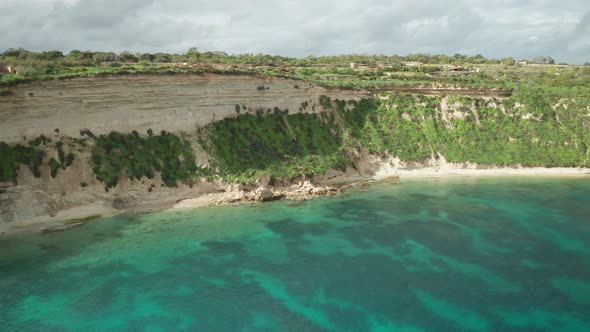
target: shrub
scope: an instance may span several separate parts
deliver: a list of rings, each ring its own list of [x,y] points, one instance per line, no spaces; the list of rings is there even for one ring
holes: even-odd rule
[[[50,173],[52,178],[55,178],[61,165],[58,161],[53,158],[52,157],[49,161]]]
[[[75,155],[71,152],[67,154],[65,160],[65,166],[66,168],[72,165],[72,164],[75,159]]]
[[[52,142],[52,140],[43,135],[40,135],[40,136],[36,138],[33,140],[29,141],[29,145],[37,147],[41,145],[47,145],[47,144]]]
[[[80,136],[84,136],[85,135],[91,138],[96,138],[96,136],[88,129],[83,129],[81,130],[80,131]]]
[[[119,61],[126,62],[130,62],[134,63],[139,61],[138,57],[135,55],[129,52],[126,51],[119,54],[118,59]]]

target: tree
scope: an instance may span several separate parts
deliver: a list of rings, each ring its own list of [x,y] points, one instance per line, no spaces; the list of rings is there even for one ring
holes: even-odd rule
[[[41,53],[41,57],[45,60],[55,60],[60,59],[64,57],[64,54],[60,51],[49,51]]]
[[[95,53],[91,51],[85,51],[83,52],[79,50],[73,50],[65,57],[65,61],[76,64],[81,65],[81,64],[86,65],[90,65],[92,64]]]
[[[112,52],[96,52],[93,57],[93,62],[96,64],[100,64],[106,62],[112,62],[116,61],[116,54]]]
[[[504,58],[500,61],[505,65],[506,65],[510,66],[515,65],[515,61],[513,57],[506,57],[508,58]]]
[[[552,57],[548,56],[539,56],[532,59],[531,60],[532,63],[539,64],[555,64],[555,60]]]
[[[172,60],[170,55],[168,54],[159,52],[154,54],[154,60],[155,62],[164,63],[168,63]]]
[[[138,62],[138,57],[133,54],[130,52],[126,51],[121,53],[120,53],[118,57],[120,61],[125,62]]]
[[[477,54],[477,55],[467,58],[466,60],[468,63],[477,64],[482,64],[487,62],[486,58],[482,55],[481,54]]]
[[[148,53],[144,53],[139,56],[139,60],[143,61],[152,62],[154,59],[155,58],[153,54]]]
[[[467,57],[467,55],[465,55],[458,53],[456,53],[452,56],[457,60],[465,60]]]
[[[11,57],[20,59],[24,59],[23,60],[28,58],[32,52],[28,51],[23,48],[13,49],[15,48],[11,48],[2,53],[2,57],[4,58]]]

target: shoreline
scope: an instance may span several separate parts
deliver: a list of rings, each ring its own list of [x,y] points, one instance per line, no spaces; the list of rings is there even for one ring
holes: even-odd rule
[[[93,216],[110,217],[125,213],[140,213],[146,211],[152,212],[195,209],[207,207],[250,204],[280,200],[287,200],[300,201],[321,197],[338,195],[351,188],[358,188],[374,182],[382,183],[390,181],[396,182],[411,179],[478,177],[520,177],[583,178],[590,177],[590,168],[568,168],[564,167],[548,168],[541,167],[523,168],[494,168],[460,167],[451,163],[438,167],[398,167],[382,163],[372,176],[346,175],[341,175],[334,179],[327,179],[316,184],[306,181],[284,187],[260,186],[253,190],[247,190],[238,185],[230,185],[228,190],[223,192],[203,194],[193,197],[180,200],[170,204],[157,204],[138,209],[118,210],[101,202],[80,206],[59,212],[53,217],[36,217],[29,220],[12,224],[0,225],[0,237],[8,235],[32,231],[32,232],[45,233],[64,231],[71,228],[82,226],[86,223],[91,221]],[[71,223],[77,218],[83,221]]]
[[[542,167],[518,168],[461,168],[453,166],[447,167],[430,167],[410,169],[408,168],[387,167],[379,169],[373,177],[377,182],[381,179],[393,176],[398,176],[402,179],[407,178],[426,178],[449,177],[503,177],[508,176],[543,177],[586,177],[590,176],[590,168],[569,168],[565,167],[547,168]]]
[[[214,206],[263,202],[285,199],[292,200],[307,200],[315,197],[332,196],[341,193],[350,188],[364,186],[372,182],[385,182],[393,180],[398,181],[407,179],[450,178],[473,177],[551,177],[555,178],[590,177],[590,168],[569,168],[565,167],[547,168],[542,167],[518,168],[489,168],[461,167],[447,162],[443,167],[400,168],[382,164],[373,176],[339,176],[339,181],[326,180],[316,185],[307,181],[287,187],[267,187],[262,186],[253,191],[247,191],[236,189],[221,193],[207,194],[177,202],[170,208],[165,210],[191,209]]]

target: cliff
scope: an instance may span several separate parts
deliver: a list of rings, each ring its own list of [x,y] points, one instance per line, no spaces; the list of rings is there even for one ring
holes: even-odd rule
[[[193,163],[207,165],[210,157],[196,142],[198,129],[212,122],[245,114],[271,110],[279,107],[283,111],[304,112],[320,112],[319,97],[325,95],[345,99],[359,99],[367,93],[324,89],[302,81],[246,75],[192,74],[170,75],[118,75],[35,82],[0,88],[0,138],[2,155],[0,166],[4,179],[0,179],[0,226],[13,226],[23,223],[61,221],[92,212],[105,215],[117,210],[167,207],[177,200],[197,196],[201,193],[222,191],[226,184],[211,178],[191,181],[190,185],[182,181],[166,186],[159,172],[150,178],[132,179],[117,173],[117,186],[105,189],[105,184],[97,178],[91,159],[96,142],[81,134],[81,130],[96,136],[113,132],[122,133],[140,132],[144,137],[148,131],[159,137],[163,131],[190,141]],[[12,148],[16,145],[35,150],[36,158],[23,160],[24,151]],[[73,161],[66,167],[65,153],[72,154]],[[92,206],[91,210],[78,208]]]
[[[182,200],[225,192],[243,191],[243,198],[263,186],[284,187],[311,179],[318,184],[371,176],[378,172],[392,174],[386,168],[409,169],[451,164],[455,167],[588,167],[590,158],[590,106],[586,98],[553,98],[541,94],[503,98],[495,94],[480,96],[484,91],[447,90],[443,92],[465,94],[451,96],[418,89],[408,93],[326,89],[301,81],[243,75],[181,74],[177,75],[140,75],[96,77],[31,83],[1,88],[0,105],[0,231],[34,223],[45,225],[75,224],[80,217],[169,207]]]
[[[270,77],[265,78],[248,75],[191,74],[155,75],[120,75],[45,81],[22,84],[11,87],[0,87],[0,141],[16,142],[43,134],[52,134],[56,128],[64,135],[79,136],[80,129],[86,128],[97,134],[103,134],[111,131],[128,132],[135,130],[143,132],[150,128],[154,131],[193,132],[198,127],[216,120],[238,115],[235,106],[252,110],[278,107],[296,112],[304,102],[312,104],[322,95],[343,99],[359,98],[367,93],[333,90],[329,91],[306,82]]]

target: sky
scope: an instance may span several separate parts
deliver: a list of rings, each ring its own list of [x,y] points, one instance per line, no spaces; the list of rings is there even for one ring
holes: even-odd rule
[[[206,0],[0,0],[0,51],[20,47],[36,51],[59,50],[67,52],[73,49],[101,51],[164,52],[184,53],[193,46],[200,51],[224,51],[228,53],[262,53],[298,57],[313,55],[364,54],[405,55],[411,53],[484,55],[493,58],[513,57],[517,60],[549,55],[559,62],[581,64],[590,61],[590,0],[584,0],[382,0],[298,0]]]

